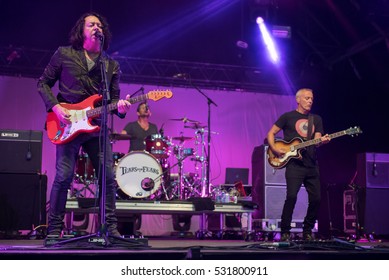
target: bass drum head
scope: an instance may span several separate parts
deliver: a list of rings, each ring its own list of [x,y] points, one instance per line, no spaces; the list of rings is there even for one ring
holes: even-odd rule
[[[155,158],[147,152],[143,151],[133,151],[128,154],[119,160],[116,170],[116,179],[120,190],[130,197],[135,198],[144,198],[149,196],[158,190],[161,185],[163,175],[162,168],[157,159]]]

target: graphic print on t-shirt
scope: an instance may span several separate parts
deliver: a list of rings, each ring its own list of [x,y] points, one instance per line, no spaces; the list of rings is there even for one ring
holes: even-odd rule
[[[307,137],[308,123],[308,119],[301,119],[297,121],[295,125],[295,128],[297,132],[302,138],[306,138]],[[314,131],[314,125],[312,125],[312,131]]]

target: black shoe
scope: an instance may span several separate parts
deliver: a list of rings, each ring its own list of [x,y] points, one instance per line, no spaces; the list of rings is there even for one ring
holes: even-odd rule
[[[283,242],[289,242],[290,240],[290,233],[283,233],[282,232],[280,241]]]
[[[113,229],[113,230],[108,231],[108,236],[118,237],[122,237],[122,236],[117,229]]]
[[[60,237],[62,234],[62,230],[58,229],[56,229],[48,231],[47,236],[50,237]]]
[[[314,239],[312,235],[312,233],[303,233],[303,240],[306,241],[313,241]]]

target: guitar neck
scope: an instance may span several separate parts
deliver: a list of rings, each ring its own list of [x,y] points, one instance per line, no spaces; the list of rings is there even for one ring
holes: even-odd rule
[[[101,106],[87,111],[87,117],[90,118],[96,117],[102,114],[103,110],[103,107]],[[143,101],[148,99],[148,93],[141,95],[127,99],[127,101],[128,101],[132,104]],[[116,101],[109,104],[108,103],[107,110],[110,112],[115,110],[118,108],[117,101]]]
[[[300,143],[300,144],[295,145],[294,149],[301,149],[312,145],[319,144],[321,141],[322,143],[321,138],[317,138],[317,139],[308,140],[308,141]],[[347,135],[347,131],[345,130],[343,130],[329,135],[330,140],[331,139],[346,135]]]

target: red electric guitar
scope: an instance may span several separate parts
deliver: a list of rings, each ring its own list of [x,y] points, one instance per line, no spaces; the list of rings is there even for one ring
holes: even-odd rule
[[[55,144],[64,144],[69,142],[81,133],[90,133],[98,131],[101,127],[94,125],[92,125],[90,121],[102,114],[102,107],[94,108],[94,104],[102,100],[102,96],[96,94],[89,97],[80,103],[74,104],[61,103],[62,106],[69,110],[71,115],[70,119],[71,123],[67,124],[61,123],[54,112],[48,113],[46,123],[48,136],[51,142]],[[163,98],[171,98],[174,94],[169,90],[154,90],[142,95],[127,99],[131,104],[149,99],[157,101]],[[109,112],[117,109],[117,101],[108,105],[107,109]]]

